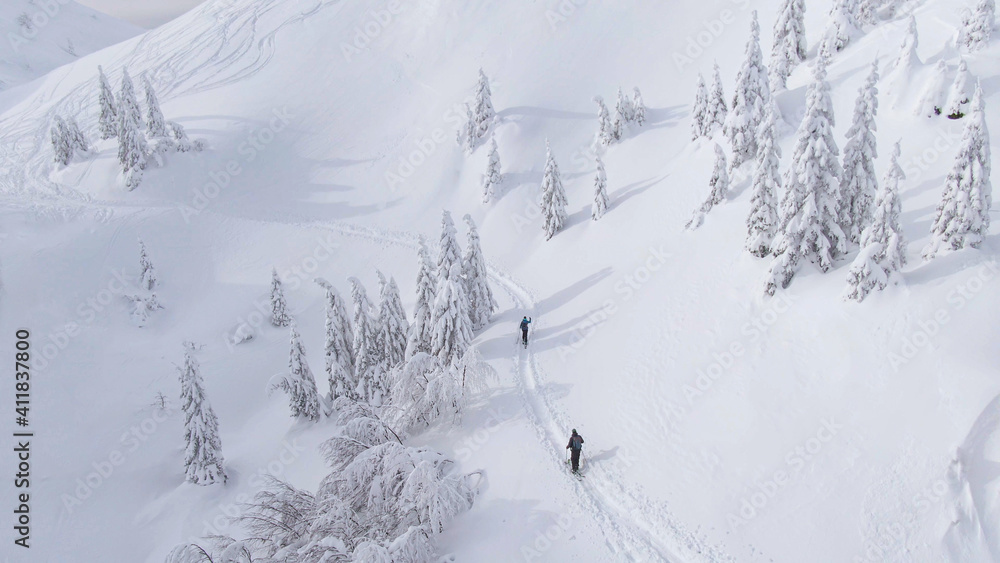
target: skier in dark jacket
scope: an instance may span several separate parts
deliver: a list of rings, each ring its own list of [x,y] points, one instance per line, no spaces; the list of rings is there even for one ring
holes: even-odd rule
[[[566,448],[570,450],[571,455],[572,471],[576,473],[579,469],[579,463],[583,445],[584,439],[578,434],[576,429],[572,429],[572,434],[566,447]]]
[[[531,323],[531,319],[528,317],[524,317],[520,324],[520,326],[522,333],[522,337],[523,345],[526,347],[528,343],[528,334],[529,324]]]

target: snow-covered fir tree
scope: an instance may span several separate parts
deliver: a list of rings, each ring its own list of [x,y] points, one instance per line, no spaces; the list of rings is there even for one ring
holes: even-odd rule
[[[979,0],[974,11],[966,9],[963,14],[961,27],[957,44],[969,52],[976,52],[986,47],[989,43],[993,28],[995,24],[995,0]]]
[[[223,465],[224,461],[219,436],[217,418],[206,397],[199,365],[194,356],[194,345],[186,345],[184,365],[179,369],[181,392],[181,407],[184,414],[186,482],[202,485],[208,485],[218,482],[226,483],[227,477]]]
[[[733,156],[730,166],[732,171],[744,163],[755,159],[757,151],[757,133],[770,101],[770,93],[767,74],[759,44],[759,28],[756,11],[752,13],[751,36],[747,42],[744,61],[738,72],[732,105],[725,122],[723,130],[729,141]]]
[[[301,418],[313,421],[318,421],[320,417],[320,406],[319,397],[314,377],[307,362],[306,353],[299,334],[293,323],[290,329],[290,351],[289,368],[287,373],[276,376],[272,383],[272,389],[278,389],[288,394],[290,411],[293,418]]]
[[[614,141],[620,141],[624,135],[626,126],[630,123],[632,115],[632,110],[631,103],[624,95],[620,86],[617,92],[617,98],[614,116],[612,122],[611,136]]]
[[[856,12],[859,0],[835,0],[829,16],[830,20],[825,40],[831,52],[839,52],[847,46],[851,39],[860,33],[860,24],[857,19]]]
[[[717,129],[721,129],[726,121],[728,110],[725,100],[720,71],[717,62],[714,66],[713,82],[712,88],[709,94],[708,103],[708,109],[704,123],[704,135],[710,137],[714,134]]]
[[[166,137],[168,133],[164,117],[160,108],[159,102],[154,89],[146,76],[143,77],[147,110],[146,119],[148,134],[152,137]]]
[[[773,39],[770,63],[770,87],[772,91],[786,89],[787,79],[791,72],[806,56],[806,42],[804,24],[805,0],[783,0],[773,30]]]
[[[325,364],[329,386],[329,398],[331,402],[340,397],[357,398],[356,394],[357,382],[354,376],[354,361],[352,344],[353,338],[353,329],[344,300],[332,285],[325,280],[318,278],[316,282],[325,288],[327,301],[326,312]]]
[[[419,239],[419,248],[418,252],[419,266],[416,284],[416,302],[414,310],[414,318],[409,335],[406,352],[406,358],[408,359],[418,352],[430,353],[431,333],[431,318],[435,300],[437,283],[433,265],[425,240],[422,235]]]
[[[607,181],[604,163],[600,154],[596,154],[596,161],[597,170],[594,182],[594,200],[592,206],[592,219],[596,221],[603,217],[607,211],[609,206],[609,199],[607,191]]]
[[[833,135],[834,117],[826,75],[830,52],[822,48],[814,67],[814,80],[807,90],[805,115],[800,125],[790,167],[787,171],[782,182],[785,191],[781,204],[781,231],[774,248],[774,256],[765,287],[766,294],[772,295],[778,287],[786,288],[794,276],[803,258],[817,264],[821,271],[825,272],[832,268],[834,260],[845,253],[847,248],[847,237],[839,225],[839,211],[841,167],[838,161],[839,150]]]
[[[349,279],[352,286],[352,299],[354,306],[354,332],[352,346],[355,363],[355,379],[357,383],[357,393],[361,400],[371,404],[380,404],[385,391],[383,373],[381,369],[381,355],[378,349],[378,328],[372,305],[360,280],[353,277]]]
[[[757,135],[758,141],[758,152],[752,180],[751,195],[751,210],[747,218],[747,226],[748,232],[745,247],[752,255],[763,258],[769,254],[779,223],[777,207],[777,196],[780,185],[779,167],[781,151],[777,143],[776,125],[778,110],[773,99],[768,104],[766,113]]]
[[[376,320],[379,333],[378,343],[381,348],[381,357],[383,364],[383,370],[387,372],[404,361],[408,335],[410,328],[397,285],[393,277],[386,281],[382,273],[378,272],[381,283],[380,301],[378,316]]]
[[[87,153],[90,149],[89,141],[79,126],[75,118],[71,117],[66,120],[66,127],[69,143],[72,147],[74,151],[81,153]]]
[[[476,90],[476,96],[474,110],[474,118],[477,125],[477,137],[482,138],[488,133],[496,115],[494,107],[492,103],[492,96],[489,81],[483,70],[479,69],[479,78]]]
[[[610,116],[609,111],[602,97],[596,95],[592,100],[599,106],[598,114],[599,126],[597,135],[598,141],[606,147],[615,141],[614,130],[614,126]]]
[[[158,278],[155,269],[148,256],[147,250],[144,243],[140,238],[139,242],[140,250],[140,255],[139,259],[141,268],[139,285],[144,290],[150,291],[154,289],[158,282]]]
[[[437,259],[435,275],[436,279],[436,289],[440,286],[450,273],[452,268],[455,264],[461,264],[462,256],[462,251],[458,242],[457,231],[449,211],[443,209],[442,216],[442,228],[439,243],[439,251]]]
[[[101,138],[106,140],[117,136],[119,127],[118,106],[115,96],[108,80],[101,66],[98,66],[99,74],[99,90],[98,94],[99,108],[99,127],[101,134]]]
[[[488,203],[495,199],[497,190],[503,181],[503,176],[501,172],[501,164],[495,137],[491,139],[487,169],[482,179],[483,197],[483,202]]]
[[[66,167],[73,158],[74,152],[66,123],[60,116],[56,115],[53,119],[53,124],[50,130],[51,141],[53,148],[54,159],[56,163]]]
[[[726,156],[721,146],[717,143],[714,144],[716,160],[711,177],[709,181],[709,194],[705,201],[695,213],[691,220],[687,223],[686,228],[691,229],[695,229],[701,225],[704,219],[704,215],[708,213],[714,206],[722,202],[729,190],[729,178],[727,172]]]
[[[968,90],[969,86],[969,74],[966,62],[964,59],[960,61],[956,76],[948,96],[945,113],[949,119],[959,119],[965,116],[970,99]]]
[[[884,0],[858,0],[856,5],[855,12],[856,18],[858,25],[862,27],[867,26],[873,26],[877,24],[879,20],[878,12],[881,7],[888,2]]]
[[[134,91],[134,87],[126,69],[124,69],[121,90],[117,101],[118,105],[118,138],[119,142],[118,157],[122,170],[125,186],[130,191],[135,189],[141,182],[142,174],[147,162],[147,155],[148,151],[145,137],[141,130],[143,125],[140,109]]]
[[[435,356],[446,366],[451,365],[462,358],[473,338],[473,334],[469,311],[470,306],[462,277],[461,264],[455,264],[443,284],[439,286],[432,313],[431,328],[431,354]]]
[[[851,126],[847,133],[847,142],[844,149],[843,166],[843,175],[841,179],[840,210],[840,221],[842,229],[852,242],[860,242],[862,231],[869,225],[872,215],[872,206],[878,187],[874,165],[877,154],[875,133],[877,129],[875,121],[878,107],[878,77],[877,62],[873,62],[869,75],[860,89],[857,97]]]
[[[282,283],[276,269],[272,268],[272,281],[270,297],[271,307],[271,323],[277,327],[285,327],[289,326],[291,322],[291,318],[287,311],[287,306],[283,290]]]
[[[464,104],[465,109],[466,119],[462,129],[457,132],[457,140],[460,146],[463,146],[466,151],[471,154],[475,149],[478,142],[478,138],[477,134],[478,126],[475,120],[472,108],[468,103]]]
[[[932,241],[924,251],[924,259],[933,258],[939,251],[949,249],[956,250],[968,247],[978,248],[984,240],[990,228],[989,211],[992,203],[990,142],[985,116],[982,87],[977,83],[966,123],[960,148],[946,182],[945,188],[931,228]]]
[[[697,82],[695,100],[692,109],[691,140],[695,141],[703,137],[708,137],[707,131],[707,127],[709,120],[709,102],[708,91],[703,76],[699,73]]]
[[[633,91],[632,108],[632,119],[640,127],[644,125],[646,118],[646,107],[638,87],[634,87]]]
[[[465,282],[466,295],[469,303],[470,326],[472,330],[480,330],[488,324],[494,312],[498,307],[489,284],[488,273],[480,242],[480,238],[475,223],[470,215],[466,214],[463,218],[468,228],[468,242],[462,264],[462,275]]]
[[[924,88],[916,114],[926,117],[934,117],[942,114],[946,103],[946,98],[949,81],[948,75],[949,71],[947,63],[943,60],[939,60],[932,75]]]
[[[568,203],[561,179],[558,166],[552,154],[548,140],[546,140],[546,161],[541,188],[541,196],[540,200],[541,212],[544,221],[543,228],[547,240],[551,239],[554,235],[562,229],[567,218],[566,207]]]
[[[845,298],[861,302],[873,290],[883,290],[890,283],[890,277],[906,264],[905,243],[899,221],[901,208],[898,193],[898,184],[905,176],[898,162],[901,144],[897,142],[890,157],[890,164],[874,203],[873,221],[862,233],[860,253],[853,263],[849,275]]]

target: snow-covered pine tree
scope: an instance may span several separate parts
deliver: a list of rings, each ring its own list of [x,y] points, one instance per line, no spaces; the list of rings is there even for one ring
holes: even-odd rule
[[[382,282],[380,297],[379,313],[376,321],[379,332],[378,342],[382,349],[380,354],[383,364],[383,370],[385,374],[404,361],[407,341],[410,328],[397,285],[394,279],[390,277],[386,283],[384,277],[379,271],[378,276]]]
[[[481,329],[487,325],[498,306],[489,285],[488,273],[481,247],[479,234],[471,215],[466,214],[463,218],[467,225],[468,231],[468,242],[462,264],[462,275],[464,279],[467,298],[469,303],[470,326],[473,331]]]
[[[205,145],[204,141],[200,139],[193,141],[190,140],[181,124],[173,121],[168,121],[166,125],[169,137],[174,141],[175,150],[179,152],[200,151],[204,149]]]
[[[317,278],[316,282],[326,290],[327,303],[326,314],[325,365],[328,377],[329,389],[329,398],[331,403],[341,396],[356,399],[357,382],[354,376],[354,363],[352,343],[353,331],[344,300],[332,285],[325,280]]]
[[[963,14],[962,21],[962,26],[959,32],[958,44],[969,52],[976,52],[986,47],[989,43],[995,21],[995,0],[979,0],[975,10],[966,9]]]
[[[136,99],[133,85],[126,68],[124,69],[121,89],[118,99],[118,135],[119,142],[118,159],[121,166],[126,188],[130,191],[135,189],[141,181],[143,171],[146,165],[148,151],[145,137],[141,130],[143,126],[140,110]]]
[[[457,137],[459,144],[465,148],[466,152],[471,154],[476,148],[478,139],[477,135],[478,127],[474,117],[473,111],[470,105],[466,102],[465,107],[466,120],[463,126],[463,129],[458,132]]]
[[[452,365],[462,358],[473,338],[469,309],[469,304],[461,274],[461,264],[455,264],[445,281],[438,289],[432,314],[431,325],[432,329],[431,354],[437,357],[445,367]]]
[[[450,273],[453,265],[457,264],[461,264],[462,256],[462,251],[459,245],[457,237],[457,231],[449,211],[443,209],[442,216],[442,229],[439,244],[439,251],[437,259],[435,276],[436,278],[436,288],[440,288],[441,285]]]
[[[53,124],[50,131],[55,163],[66,166],[71,162],[74,153],[66,123],[60,116],[56,115],[53,119]]]
[[[140,250],[140,258],[139,256],[141,271],[139,285],[144,290],[150,291],[156,288],[158,278],[155,269],[149,258],[144,242],[140,238],[139,242]]]
[[[102,67],[98,65],[99,75],[99,93],[98,93],[100,113],[99,114],[99,127],[101,134],[101,138],[106,140],[117,136],[119,127],[118,108],[115,96]]]
[[[773,41],[770,62],[770,89],[775,92],[786,88],[787,78],[798,63],[806,59],[806,42],[804,24],[805,0],[784,0],[779,10],[779,14],[773,29]]]
[[[614,126],[610,117],[609,111],[602,97],[596,96],[592,99],[599,107],[598,119],[599,121],[599,127],[597,137],[601,144],[607,146],[614,142]]]
[[[567,218],[566,207],[568,203],[562,183],[558,166],[552,154],[548,140],[546,140],[546,161],[541,188],[541,196],[540,200],[541,212],[544,222],[543,228],[547,240],[551,239],[554,235],[562,229]]]
[[[209,485],[219,481],[225,484],[227,477],[223,465],[224,461],[218,431],[218,420],[205,395],[199,364],[194,357],[194,345],[186,344],[184,365],[179,370],[181,393],[181,407],[184,414],[185,442],[185,465],[186,481],[200,485]]]
[[[496,140],[494,136],[491,140],[489,153],[487,170],[482,179],[483,195],[483,202],[488,203],[496,197],[496,192],[503,180],[503,176],[501,172],[501,165]]]
[[[710,119],[709,114],[709,102],[708,91],[703,76],[699,72],[696,88],[696,95],[692,110],[691,139],[695,141],[700,138],[709,136],[707,133],[707,126]]]
[[[946,182],[945,188],[931,230],[932,241],[924,252],[924,259],[931,259],[942,249],[958,250],[967,247],[978,248],[987,235],[990,224],[989,212],[992,202],[990,174],[991,170],[991,149],[985,115],[982,87],[977,83],[970,107],[970,112],[964,129],[962,143]]]
[[[270,298],[271,304],[271,323],[277,327],[287,327],[291,322],[291,318],[287,312],[287,306],[280,278],[275,267],[272,270],[272,281]]]
[[[732,105],[724,124],[723,131],[729,140],[733,155],[730,170],[734,170],[744,163],[755,159],[757,151],[757,133],[770,101],[770,93],[767,74],[759,44],[759,28],[756,9],[752,14],[751,35],[746,44],[744,61],[738,72]]]
[[[306,353],[299,334],[293,323],[290,329],[290,356],[288,373],[277,375],[270,388],[282,390],[288,395],[290,411],[293,418],[302,418],[312,421],[318,421],[320,417],[320,406],[319,397],[314,377],[307,362]]]
[[[632,111],[633,121],[640,127],[644,125],[646,117],[646,108],[638,86],[633,88]]]
[[[716,159],[712,175],[709,181],[710,192],[704,203],[695,213],[690,221],[686,224],[686,228],[691,229],[696,229],[702,224],[704,217],[712,208],[723,200],[728,193],[729,185],[729,178],[727,172],[726,156],[721,146],[717,143],[714,143]]]
[[[607,192],[607,181],[604,163],[600,154],[596,154],[596,161],[597,170],[594,181],[595,189],[594,200],[592,206],[592,219],[596,221],[603,217],[607,211],[609,206],[609,198]]]
[[[354,305],[354,331],[352,347],[355,364],[355,378],[358,386],[356,391],[360,399],[370,404],[379,404],[383,395],[383,375],[379,364],[380,354],[377,348],[378,340],[378,329],[376,321],[373,315],[373,307],[360,280],[353,277],[349,279],[352,286],[352,298]]]
[[[949,119],[959,119],[965,116],[970,98],[968,90],[969,76],[967,65],[964,59],[960,61],[957,73],[948,97],[945,113]]]
[[[884,0],[858,0],[856,6],[856,18],[859,26],[873,26],[877,24],[879,20],[878,10],[887,2]]]
[[[930,79],[924,88],[919,105],[917,109],[917,114],[926,117],[934,117],[943,113],[946,100],[946,90],[949,82],[948,77],[948,64],[943,60],[939,60]]]
[[[892,275],[900,270],[906,262],[905,249],[905,242],[899,222],[901,208],[898,193],[898,182],[906,176],[898,163],[901,143],[897,142],[890,157],[890,165],[874,204],[873,222],[864,230],[861,241],[861,250],[850,270],[845,298],[862,302],[870,291],[884,289],[888,284]]]
[[[768,104],[766,113],[757,135],[758,141],[758,152],[752,180],[751,197],[751,210],[747,218],[748,233],[745,246],[752,255],[763,258],[769,254],[779,223],[777,208],[777,196],[780,185],[779,167],[781,151],[777,143],[776,125],[778,110],[773,99]]]
[[[67,135],[70,143],[74,151],[85,153],[89,151],[90,149],[89,141],[79,126],[75,118],[71,117],[66,120]]]
[[[727,118],[728,108],[725,101],[719,66],[715,63],[714,68],[713,83],[708,100],[708,109],[704,123],[704,135],[710,137],[714,134],[717,128],[722,128]]]
[[[437,283],[434,273],[434,268],[425,240],[422,235],[419,239],[419,268],[416,283],[416,302],[414,312],[414,318],[407,344],[406,357],[408,359],[418,352],[430,352],[431,332],[431,317],[435,300]]]
[[[785,191],[781,204],[781,233],[774,248],[774,256],[764,291],[771,296],[778,287],[786,288],[794,276],[801,260],[805,258],[817,264],[821,271],[825,272],[832,268],[834,259],[845,253],[847,248],[847,237],[839,225],[839,210],[841,166],[838,160],[839,150],[833,135],[834,117],[826,75],[830,52],[822,48],[814,67],[814,80],[807,90],[805,115],[800,125],[790,167],[783,180]]]
[[[474,111],[474,117],[476,125],[476,136],[481,139],[488,133],[496,115],[491,99],[491,90],[489,84],[489,80],[481,68],[479,71],[479,78],[476,91],[476,97]]]
[[[615,112],[612,122],[611,136],[614,141],[619,141],[623,138],[626,126],[631,120],[631,103],[624,95],[620,86],[617,92],[617,98]]]
[[[871,66],[870,72],[857,97],[851,126],[847,133],[847,141],[845,145],[843,161],[843,175],[841,179],[840,210],[840,223],[842,229],[852,242],[860,242],[862,232],[870,223],[872,216],[872,206],[878,187],[874,164],[877,153],[875,134],[877,129],[875,121],[878,107],[878,73],[876,60]]]
[[[832,52],[839,52],[847,46],[851,39],[860,33],[860,24],[857,19],[856,14],[858,0],[835,0],[829,16],[830,21],[825,40]]]
[[[148,78],[144,76],[145,99],[147,107],[147,132],[152,137],[166,137],[168,133],[164,117],[160,108],[159,102],[154,89]]]

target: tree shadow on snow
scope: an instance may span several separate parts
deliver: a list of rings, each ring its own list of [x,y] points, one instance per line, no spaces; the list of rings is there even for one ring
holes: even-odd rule
[[[526,106],[514,106],[516,107],[507,108],[497,112],[498,117],[505,119],[511,116],[523,116],[538,117],[554,119],[596,119],[596,114],[576,112],[538,107]]]
[[[539,315],[552,311],[567,303],[582,293],[602,280],[610,276],[613,270],[609,267],[605,267],[599,271],[589,275],[582,279],[544,299],[538,302],[536,308]]]

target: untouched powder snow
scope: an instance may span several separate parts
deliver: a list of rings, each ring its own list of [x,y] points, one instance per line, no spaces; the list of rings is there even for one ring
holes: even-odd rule
[[[353,275],[376,297],[379,270],[396,280],[409,314],[415,300],[418,236],[438,241],[442,208],[476,222],[498,311],[474,341],[500,376],[453,427],[436,426],[410,440],[455,458],[462,472],[486,471],[479,499],[440,535],[440,552],[454,561],[984,561],[1000,559],[998,475],[1000,243],[992,232],[981,247],[920,259],[965,121],[917,114],[922,93],[944,60],[950,85],[962,57],[984,89],[987,125],[1000,132],[1000,43],[970,55],[954,47],[964,1],[912,2],[832,55],[827,74],[841,152],[857,93],[876,59],[880,70],[876,176],[882,179],[893,143],[902,138],[901,225],[909,245],[900,283],[857,303],[841,299],[855,249],[825,274],[805,263],[788,289],[768,298],[762,293],[769,263],[744,251],[752,163],[730,173],[730,191],[693,232],[683,227],[708,195],[717,142],[730,152],[722,134],[691,142],[691,112],[698,72],[710,79],[717,59],[728,105],[756,9],[766,63],[778,4],[720,0],[683,4],[459,1],[214,0],[155,30],[77,60],[45,58],[63,66],[3,98],[0,126],[0,332],[32,332],[32,546],[27,561],[162,561],[174,546],[213,534],[245,535],[230,520],[272,474],[311,491],[329,471],[317,447],[337,431],[335,423],[291,420],[285,395],[267,392],[272,376],[288,371],[288,329],[269,324],[271,270],[276,268],[321,395],[327,392],[323,358],[325,290],[312,280],[322,276],[348,297]],[[117,93],[126,65],[144,106],[141,76],[153,83],[164,114],[206,145],[205,151],[165,154],[131,193],[120,186],[116,140],[98,140],[98,64]],[[218,420],[227,483],[201,487],[184,482],[184,440],[177,368],[184,360],[184,342],[195,342],[205,391]],[[612,105],[618,88],[640,88],[647,107],[644,126],[628,125],[621,140],[601,148],[610,205],[599,221],[592,220],[598,94]],[[808,60],[794,68],[777,100],[782,173],[788,165],[831,1],[807,7]],[[482,201],[490,138],[468,155],[455,141],[482,68],[489,78],[497,120],[492,126],[504,177],[487,204]],[[547,241],[538,205],[548,139],[568,200],[564,229]],[[76,118],[95,150],[64,168],[55,165],[48,131],[56,116]],[[158,309],[137,323],[129,296],[140,295],[139,238],[156,268]],[[583,478],[568,474],[564,446],[573,427],[586,438]],[[913,15],[920,41],[905,73],[891,72]],[[530,347],[517,344],[520,317],[533,317]],[[134,33],[113,26],[99,38],[113,43]],[[0,553],[19,562],[26,555],[9,541]],[[242,324],[253,328],[254,338],[233,345]],[[0,497],[10,507],[16,490],[7,486]]]

